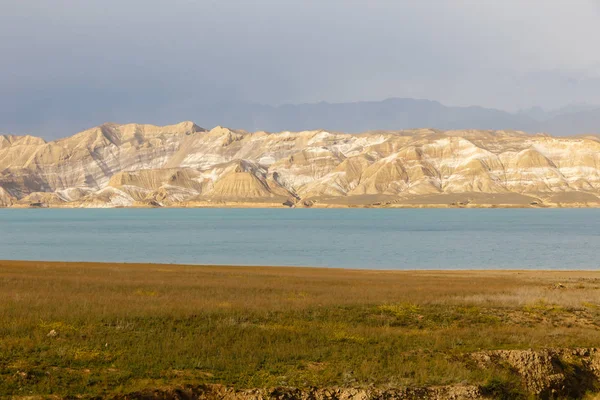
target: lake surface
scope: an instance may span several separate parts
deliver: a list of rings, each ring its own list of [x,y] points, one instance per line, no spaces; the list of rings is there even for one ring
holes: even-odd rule
[[[594,209],[1,209],[0,214],[0,259],[82,261],[146,262],[161,263],[260,265],[287,265],[379,269],[593,269],[600,267],[600,210]]]

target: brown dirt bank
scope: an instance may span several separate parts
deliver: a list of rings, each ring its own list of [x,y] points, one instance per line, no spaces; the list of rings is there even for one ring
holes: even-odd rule
[[[463,192],[459,193],[442,193],[418,195],[407,195],[403,196],[379,194],[345,196],[316,196],[290,201],[270,198],[246,199],[242,197],[226,199],[196,199],[192,201],[172,202],[165,204],[155,201],[137,201],[128,206],[109,206],[109,208],[596,208],[600,207],[600,200],[596,195],[585,192],[547,193],[540,192],[524,194],[516,193],[496,193]],[[63,202],[32,202],[27,199],[12,204],[9,208],[94,208],[100,205],[93,203]]]
[[[199,398],[248,399],[484,398],[580,398],[597,391],[600,379],[599,343],[600,331],[600,271],[383,271],[277,267],[239,267],[138,264],[0,261],[0,397],[77,397],[183,399]]]

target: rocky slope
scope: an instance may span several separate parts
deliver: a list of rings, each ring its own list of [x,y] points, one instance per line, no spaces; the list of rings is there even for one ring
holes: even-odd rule
[[[106,124],[51,143],[29,136],[0,136],[0,206],[25,207],[216,206],[386,206],[390,207],[455,206],[600,206],[600,138],[595,136],[562,138],[511,131],[441,131],[426,129],[393,132],[381,131],[356,135],[321,131],[267,133],[238,131],[217,127],[208,131],[190,122],[167,126]]]

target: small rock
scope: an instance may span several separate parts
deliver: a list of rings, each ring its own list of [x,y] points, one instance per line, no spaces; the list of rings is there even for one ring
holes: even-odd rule
[[[19,378],[26,379],[28,378],[28,373],[26,372],[21,371],[17,371],[15,374],[15,376]]]

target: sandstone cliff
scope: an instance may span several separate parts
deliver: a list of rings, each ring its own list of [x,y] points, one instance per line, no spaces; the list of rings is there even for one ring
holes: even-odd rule
[[[595,136],[562,138],[511,131],[441,131],[427,129],[371,132],[358,135],[319,131],[269,133],[237,131],[219,127],[207,131],[190,122],[167,126],[106,124],[51,143],[31,136],[0,136],[0,206],[102,207],[139,206],[386,206],[390,207],[555,206],[600,206],[600,138]]]

